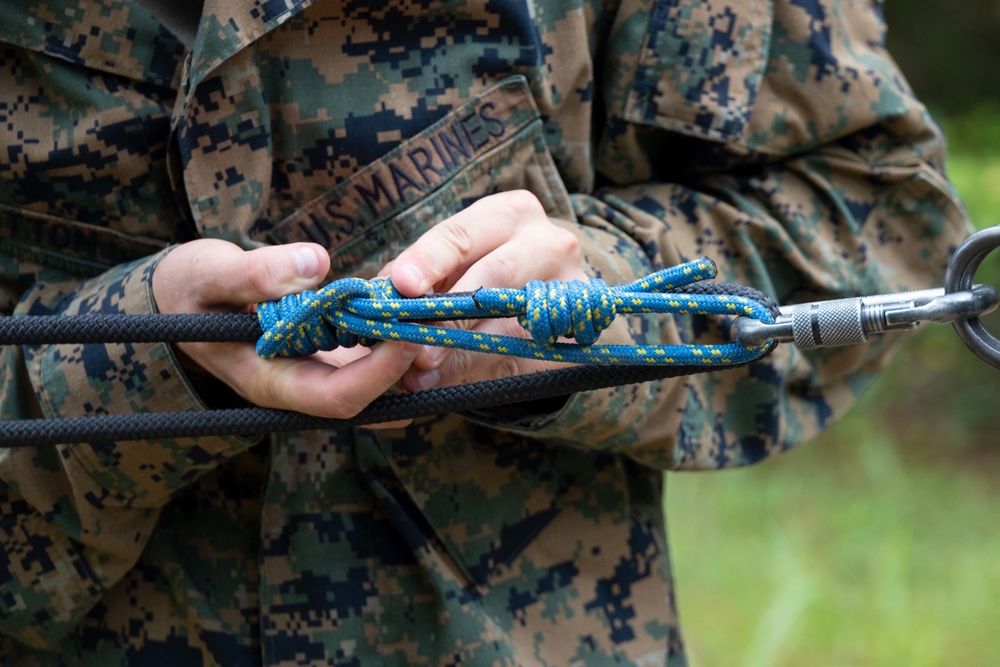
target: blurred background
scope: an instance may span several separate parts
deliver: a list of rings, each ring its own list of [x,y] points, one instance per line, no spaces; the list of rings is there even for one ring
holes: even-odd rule
[[[1000,373],[973,358],[948,326],[929,324],[902,347],[890,369],[847,417],[819,439],[762,465],[734,471],[670,474],[667,507],[682,626],[693,667],[907,666],[1000,666]],[[1000,0],[886,0],[890,49],[917,93],[945,129],[951,150],[949,173],[978,228],[1000,224]],[[1000,250],[987,258],[976,279],[1000,287]],[[1000,318],[989,317],[986,326],[1000,333]]]

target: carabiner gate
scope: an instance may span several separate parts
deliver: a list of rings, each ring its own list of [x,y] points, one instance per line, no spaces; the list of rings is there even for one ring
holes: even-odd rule
[[[732,338],[745,345],[760,345],[769,340],[780,342],[792,342],[801,350],[859,344],[867,341],[870,335],[893,330],[911,329],[921,322],[964,322],[994,310],[1000,300],[997,290],[988,285],[976,285],[966,289],[949,293],[943,288],[804,303],[782,307],[774,323],[767,323],[740,317],[732,325]]]
[[[986,285],[972,285],[976,270],[988,254],[1000,246],[1000,225],[972,234],[955,252],[948,266],[944,288],[807,303],[781,307],[779,316],[772,324],[744,318],[737,318],[730,329],[733,340],[748,346],[762,345],[768,341],[793,342],[801,350],[866,343],[869,335],[886,331],[912,328],[922,321],[951,322],[962,341],[979,359],[1000,370],[1000,340],[987,331],[979,317],[997,308],[999,296],[996,289]]]

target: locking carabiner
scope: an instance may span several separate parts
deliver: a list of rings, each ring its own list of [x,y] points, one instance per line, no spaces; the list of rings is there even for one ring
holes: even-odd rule
[[[1000,245],[1000,225],[972,234],[955,252],[948,266],[944,288],[805,303],[782,307],[780,316],[771,324],[745,318],[737,318],[730,329],[733,340],[749,346],[760,345],[768,341],[792,342],[801,350],[859,344],[867,341],[869,335],[895,330],[912,328],[922,321],[951,322],[962,341],[979,359],[1000,370],[1000,340],[987,331],[979,317],[996,309],[1000,297],[996,289],[986,285],[973,285],[973,278],[983,259]]]
[[[745,345],[760,345],[767,341],[792,342],[801,350],[859,344],[867,341],[870,335],[896,330],[912,329],[922,321],[945,322],[963,321],[991,311],[997,307],[1000,296],[995,288],[985,285],[975,285],[969,289],[949,294],[943,288],[804,303],[780,308],[780,314],[772,324],[746,318],[739,318],[733,322],[731,334],[735,340]]]
[[[976,270],[988,254],[1000,246],[1000,225],[972,234],[955,252],[949,264],[944,288],[805,303],[782,307],[779,315],[772,324],[740,316],[733,323],[731,333],[733,340],[748,346],[761,345],[769,341],[792,342],[801,350],[865,343],[870,335],[901,329],[911,329],[921,322],[951,322],[962,341],[978,357],[994,368],[1000,368],[1000,340],[987,331],[979,317],[996,309],[1000,296],[995,288],[988,285],[972,285]]]

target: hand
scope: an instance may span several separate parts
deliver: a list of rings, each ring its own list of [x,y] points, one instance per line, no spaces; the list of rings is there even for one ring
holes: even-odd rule
[[[371,350],[340,350],[303,357],[266,361],[258,357],[251,343],[183,343],[176,347],[193,363],[225,382],[244,398],[259,406],[293,410],[323,417],[346,418],[354,416],[375,399],[394,386],[410,366],[419,349],[416,345],[385,341]],[[254,304],[319,286],[329,268],[329,256],[320,245],[304,243],[265,247],[247,252],[223,240],[201,239],[178,246],[161,259],[153,275],[153,292],[159,311],[165,313],[191,313],[252,310]]]
[[[587,280],[581,265],[581,252],[577,236],[552,223],[537,198],[524,190],[486,196],[452,217],[434,226],[383,270],[399,292],[408,297],[421,296],[429,292],[458,292],[473,291],[481,287],[523,287],[531,280]],[[404,387],[413,390],[495,379],[558,367],[566,364],[426,346],[416,357],[413,368],[403,376]],[[514,318],[455,323],[479,332],[523,337],[529,337]]]

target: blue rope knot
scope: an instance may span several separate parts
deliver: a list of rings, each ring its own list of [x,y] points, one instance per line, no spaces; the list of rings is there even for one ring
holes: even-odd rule
[[[529,282],[525,289],[526,303],[525,313],[518,318],[519,323],[539,345],[550,346],[560,337],[575,338],[579,344],[588,345],[595,343],[601,332],[611,324],[616,313],[612,290],[602,279],[592,279],[588,282],[574,280],[569,282],[553,281],[547,283],[536,280]]]
[[[343,326],[336,326],[335,322],[343,317],[347,305],[354,299],[361,298],[373,300],[388,298],[402,298],[386,279],[366,280],[354,278],[347,278],[329,284],[316,291],[309,290],[285,296],[278,301],[264,302],[258,305],[258,320],[264,333],[257,343],[257,354],[266,359],[306,355],[322,350],[331,350],[340,347],[373,346],[379,339],[358,334]]]
[[[713,365],[726,366],[758,358],[766,352],[767,345],[746,346],[736,343],[693,345],[595,345],[600,333],[610,325],[617,314],[660,313],[719,315],[727,317],[746,316],[767,322],[774,321],[769,309],[758,301],[734,294],[677,293],[677,289],[714,277],[717,268],[710,259],[704,258],[658,271],[628,284],[610,287],[602,280],[555,282],[532,281],[524,288],[482,288],[471,294],[433,294],[417,298],[403,298],[387,279],[364,280],[356,278],[336,280],[320,289],[287,296],[278,301],[258,304],[258,319],[264,334],[258,339],[257,352],[262,358],[288,357],[361,344],[369,346],[382,339],[563,362],[597,364]],[[532,339],[491,334],[441,325],[442,321],[450,320],[516,317]],[[561,337],[576,339],[576,343],[558,342]]]

